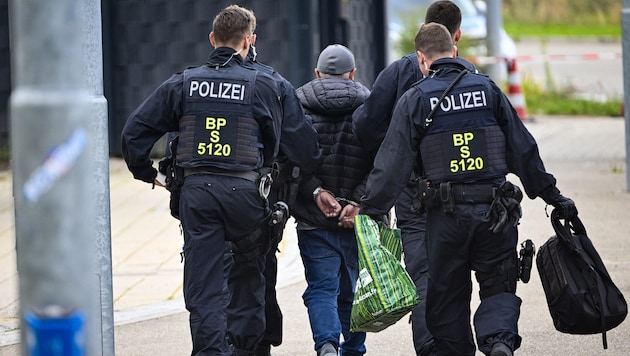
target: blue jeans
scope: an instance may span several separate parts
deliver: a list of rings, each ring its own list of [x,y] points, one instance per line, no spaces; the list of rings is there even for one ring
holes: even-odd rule
[[[340,350],[340,355],[345,356],[363,355],[366,350],[364,343],[366,338],[366,333],[362,332],[350,333],[350,317],[355,288],[358,275],[358,253],[354,230],[337,230],[331,231],[319,229],[312,230],[298,230],[298,243],[305,271],[307,287],[302,297],[307,308],[316,351],[326,343],[330,343]],[[340,343],[341,334],[344,341]]]

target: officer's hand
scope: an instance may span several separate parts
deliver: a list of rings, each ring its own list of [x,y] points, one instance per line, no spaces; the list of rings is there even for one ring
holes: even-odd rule
[[[320,210],[325,216],[329,218],[337,216],[341,211],[341,207],[339,203],[332,194],[328,191],[322,190],[315,198],[316,204]]]
[[[560,218],[567,219],[565,220],[570,220],[575,217],[578,213],[577,209],[573,200],[560,194],[551,204],[554,208],[558,210]]]
[[[338,226],[345,228],[354,228],[354,219],[356,215],[357,215],[359,211],[359,207],[351,204],[347,204],[342,210],[339,216],[338,221]]]

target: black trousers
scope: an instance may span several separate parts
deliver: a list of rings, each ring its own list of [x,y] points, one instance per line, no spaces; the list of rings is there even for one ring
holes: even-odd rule
[[[401,231],[401,238],[403,247],[405,267],[415,284],[419,296],[420,302],[411,312],[410,320],[412,328],[413,343],[417,355],[429,355],[432,345],[432,337],[427,327],[426,320],[426,295],[428,279],[428,265],[426,241],[426,212],[419,213],[413,206],[419,204],[414,202],[416,194],[416,184],[408,185],[402,192],[396,201],[395,210],[397,222],[397,226]]]
[[[496,234],[489,231],[490,222],[485,221],[484,216],[489,208],[490,204],[456,204],[453,213],[444,213],[440,207],[430,209],[427,216],[427,238],[429,269],[429,277],[426,308],[427,312],[427,324],[434,338],[436,355],[474,355],[476,350],[470,323],[471,310],[470,305],[472,289],[471,270],[478,274],[492,274],[505,259],[515,259],[518,236],[516,226],[504,234]],[[521,338],[518,334],[517,324],[520,312],[521,299],[511,292],[502,292],[481,300],[480,304],[475,313],[473,321],[478,347],[485,354],[489,354],[494,343],[501,342],[515,350],[520,346]]]
[[[190,325],[193,348],[192,355],[232,355],[227,342],[227,337],[232,342],[236,353],[246,354],[253,353],[262,339],[265,330],[264,299],[265,279],[263,275],[264,261],[263,256],[246,262],[233,264],[227,276],[227,284],[230,294],[226,312],[224,297],[225,265],[224,261],[226,241],[242,239],[252,233],[265,215],[265,207],[255,183],[245,179],[232,177],[207,174],[186,176],[181,192],[180,210],[184,239],[184,287],[183,291],[186,307],[190,314]]]

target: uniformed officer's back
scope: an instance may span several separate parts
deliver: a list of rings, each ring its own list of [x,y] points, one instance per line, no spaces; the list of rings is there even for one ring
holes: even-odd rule
[[[181,174],[179,213],[183,235],[184,279],[183,291],[186,307],[190,314],[190,325],[193,347],[192,354],[253,354],[265,331],[263,260],[266,245],[257,239],[270,214],[266,198],[270,182],[265,169],[276,160],[280,138],[281,111],[277,84],[267,74],[243,66],[243,56],[248,52],[251,41],[251,18],[248,12],[233,7],[224,9],[214,19],[210,40],[215,49],[205,64],[175,74],[163,83],[131,114],[122,132],[122,153],[134,178],[161,186],[155,179],[157,174],[149,155],[153,144],[167,132],[179,133],[175,162]],[[229,270],[225,268],[224,259],[226,241],[230,243],[233,263]],[[233,322],[233,315],[244,318],[248,325]],[[223,289],[224,284],[230,288],[228,294]],[[227,303],[224,299],[227,294],[231,296]]]
[[[413,168],[420,176],[418,197],[427,213],[427,236],[428,272],[431,276],[426,299],[426,321],[435,341],[436,354],[475,355],[476,345],[482,353],[494,356],[509,355],[520,346],[521,339],[517,329],[521,300],[516,294],[516,284],[520,277],[519,264],[516,248],[518,237],[517,225],[521,216],[520,202],[523,196],[519,188],[506,180],[507,173],[514,173],[519,177],[529,198],[539,197],[563,212],[564,217],[577,213],[573,201],[561,195],[553,176],[545,171],[536,143],[499,87],[486,76],[471,72],[456,59],[456,49],[446,28],[438,23],[428,23],[416,35],[416,50],[425,78],[412,86],[397,103],[388,131],[375,159],[374,168],[368,179],[366,193],[361,202],[361,213],[373,216],[389,210],[406,183]],[[475,272],[481,300],[473,319],[477,346],[473,341],[470,319],[471,270]]]

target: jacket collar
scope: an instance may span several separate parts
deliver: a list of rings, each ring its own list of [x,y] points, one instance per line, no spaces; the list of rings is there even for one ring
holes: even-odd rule
[[[210,54],[208,59],[207,64],[212,67],[229,67],[243,64],[243,60],[241,56],[232,48],[228,47],[218,47]]]

